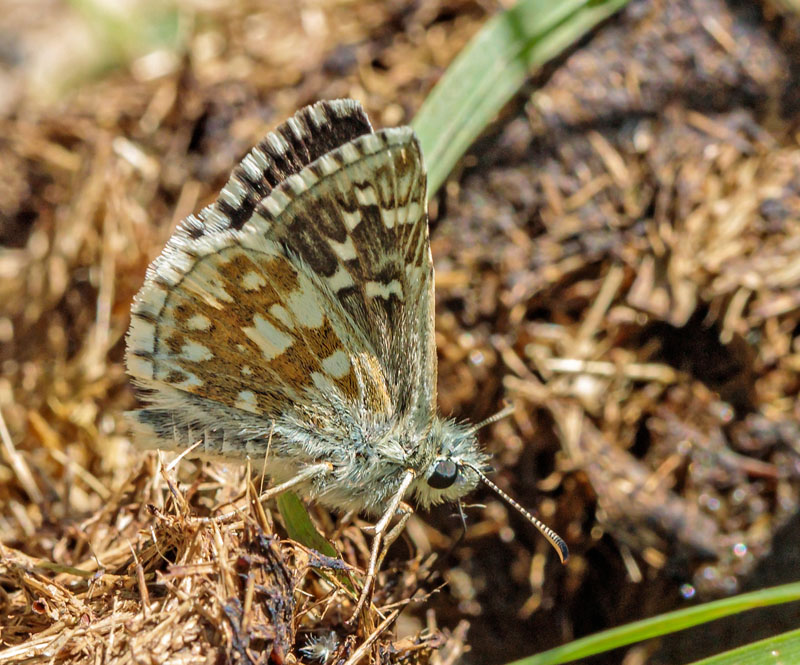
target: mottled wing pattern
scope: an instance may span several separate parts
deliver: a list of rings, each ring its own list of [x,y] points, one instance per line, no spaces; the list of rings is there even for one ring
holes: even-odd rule
[[[276,190],[276,194],[257,206],[256,214],[261,213],[273,224],[274,234],[290,254],[298,257],[326,290],[330,291],[350,322],[363,334],[385,377],[392,410],[399,416],[414,414],[417,422],[427,423],[435,408],[436,354],[433,332],[433,270],[429,244],[426,201],[426,178],[419,144],[410,127],[402,127],[365,135],[324,156],[297,175],[291,176]]]
[[[425,176],[419,146],[410,128],[398,128],[372,133],[362,108],[352,101],[324,102],[305,109],[264,139],[237,167],[215,203],[186,220],[151,267],[133,306],[127,353],[127,366],[149,406],[134,413],[144,447],[180,448],[202,440],[204,453],[231,456],[263,453],[263,443],[274,421],[292,420],[313,429],[351,433],[361,419],[384,421],[406,416],[427,422],[432,417],[435,394],[432,276],[425,207]]]

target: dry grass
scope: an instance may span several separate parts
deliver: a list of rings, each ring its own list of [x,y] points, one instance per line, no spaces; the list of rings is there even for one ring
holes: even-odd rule
[[[423,634],[399,640],[384,630],[387,622],[374,608],[364,618],[358,635],[341,632],[344,621],[352,614],[354,578],[348,565],[276,536],[271,517],[257,501],[245,501],[230,519],[198,518],[207,503],[231,513],[229,503],[219,498],[234,485],[229,478],[204,475],[184,490],[173,477],[174,470],[165,468],[152,457],[135,471],[97,514],[67,527],[60,548],[75,565],[56,564],[4,546],[2,577],[16,591],[6,596],[4,631],[4,662],[27,662],[31,659],[123,663],[294,662],[297,648],[318,642],[329,647],[331,662],[356,663],[361,655],[372,653],[375,661],[428,662],[434,648],[446,646],[450,652],[461,650],[463,636],[448,639],[431,625]],[[422,568],[412,561],[392,591],[378,593],[386,620],[392,623],[414,589],[409,587]],[[365,543],[357,529],[348,529],[341,540],[364,555]],[[252,484],[249,496],[258,496]],[[237,485],[245,485],[240,472]]]
[[[421,74],[435,76],[435,58],[450,57],[478,26],[481,13],[473,8],[445,33],[409,37],[392,25],[403,13],[381,3],[331,3],[318,10],[240,4],[198,14],[187,5],[181,8],[183,20],[196,22],[182,58],[162,54],[133,60],[131,68],[94,82],[85,80],[57,103],[34,98],[32,63],[23,59],[4,83],[22,94],[0,120],[2,239],[0,262],[1,341],[0,586],[2,661],[15,662],[285,662],[306,658],[299,649],[315,638],[334,649],[329,662],[355,662],[364,655],[374,662],[428,662],[436,645],[438,663],[463,649],[464,627],[453,637],[436,629],[435,619],[402,620],[400,634],[378,628],[387,616],[391,625],[428,571],[431,557],[419,554],[398,569],[390,569],[372,608],[354,635],[342,628],[353,609],[351,588],[362,578],[341,561],[329,561],[276,534],[270,511],[243,499],[240,517],[218,524],[200,519],[222,510],[247,487],[245,470],[184,463],[174,468],[130,448],[123,412],[134,405],[121,364],[129,305],[147,267],[179,219],[213,198],[234,161],[272,126],[315,98],[356,96],[365,101],[376,122],[394,124],[409,119],[396,92],[406,86],[409,109],[414,107]],[[65,24],[81,23],[59,6],[45,22],[21,8],[7,20],[19,21],[22,52],[43,50]],[[352,523],[333,524],[329,515],[321,515],[341,553],[360,571],[368,553],[364,534]],[[412,26],[430,20],[422,10],[407,17]],[[418,56],[411,72],[403,65],[412,49]]]

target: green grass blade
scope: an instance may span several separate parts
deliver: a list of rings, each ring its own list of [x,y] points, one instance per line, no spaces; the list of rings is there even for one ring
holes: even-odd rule
[[[338,558],[338,554],[335,549],[317,530],[312,522],[302,501],[292,492],[288,491],[279,495],[276,500],[280,512],[290,538],[331,558]]]
[[[563,646],[510,663],[509,665],[556,665],[604,652],[651,638],[669,634],[747,610],[800,600],[800,582],[785,585],[740,595],[668,613],[626,625],[573,641]]]
[[[420,139],[427,166],[429,194],[433,194],[471,144],[500,110],[520,88],[533,68],[540,66],[563,51],[596,25],[626,4],[628,0],[522,0],[512,8],[490,19],[453,62],[421,107],[412,124]]]
[[[328,540],[319,533],[310,518],[305,506],[295,493],[288,491],[279,495],[276,499],[277,504],[290,538],[332,559],[340,559],[339,554]],[[336,578],[345,589],[355,596],[354,586],[346,573],[340,570],[327,571],[319,568],[316,573],[332,582],[332,576]]]
[[[771,665],[800,663],[800,628],[777,636],[764,639],[696,662],[691,665]]]

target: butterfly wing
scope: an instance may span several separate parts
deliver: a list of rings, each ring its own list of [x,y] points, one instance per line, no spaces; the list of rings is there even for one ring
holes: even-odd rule
[[[265,217],[272,213],[274,235],[290,256],[296,256],[321,282],[324,291],[333,295],[332,311],[341,311],[364,337],[364,348],[375,358],[386,381],[391,406],[397,418],[412,414],[425,423],[435,404],[436,357],[433,333],[433,271],[429,244],[426,205],[426,179],[420,147],[411,129],[404,127],[365,135],[326,155],[281,186],[278,194],[293,194],[266,201],[262,207]]]
[[[236,169],[215,203],[184,222],[152,266],[134,303],[126,357],[128,369],[149,406],[132,414],[141,431],[138,442],[146,447],[181,448],[202,441],[201,453],[231,457],[263,454],[264,440],[277,426],[290,434],[336,437],[349,441],[368,438],[370,427],[383,427],[402,418],[429,423],[435,400],[436,357],[433,336],[433,283],[425,205],[425,176],[419,144],[409,127],[372,132],[359,104],[345,100],[318,104],[301,111],[253,149]]]

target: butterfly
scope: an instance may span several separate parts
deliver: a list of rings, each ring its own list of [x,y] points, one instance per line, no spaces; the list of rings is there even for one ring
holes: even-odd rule
[[[379,516],[359,609],[374,577],[383,539],[384,551],[410,514],[406,498],[423,507],[460,499],[482,481],[500,491],[484,474],[488,459],[479,447],[475,426],[440,417],[437,410],[437,360],[434,336],[434,274],[428,234],[426,173],[419,141],[409,126],[374,131],[362,107],[351,99],[318,102],[301,110],[258,143],[235,169],[215,202],[183,221],[150,267],[132,306],[126,353],[127,369],[145,406],[131,414],[137,443],[142,447],[181,451],[194,446],[193,455],[262,464],[278,490],[292,489],[332,509]],[[565,561],[566,545],[547,527],[535,521]],[[395,514],[400,515],[398,526],[388,531]]]

